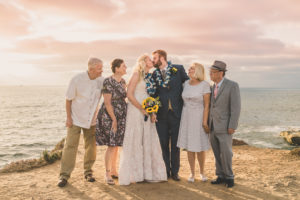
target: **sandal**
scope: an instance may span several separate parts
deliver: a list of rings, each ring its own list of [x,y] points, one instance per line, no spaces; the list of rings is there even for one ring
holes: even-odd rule
[[[194,180],[194,175],[190,174],[189,179],[188,177],[188,182],[189,182],[193,183],[195,179]]]
[[[118,179],[118,174],[116,169],[114,170],[110,170],[111,172],[111,177],[114,179]]]
[[[118,175],[112,175],[110,176],[114,179],[118,179]]]
[[[115,185],[115,184],[114,180],[110,178],[106,178],[106,183],[109,185]]]
[[[111,175],[108,176],[109,173],[110,175],[110,170],[106,170],[106,176],[105,180],[108,185],[115,185],[115,184],[114,180],[113,180]]]
[[[204,174],[200,174],[200,179],[203,181],[201,182],[206,182],[208,179]]]

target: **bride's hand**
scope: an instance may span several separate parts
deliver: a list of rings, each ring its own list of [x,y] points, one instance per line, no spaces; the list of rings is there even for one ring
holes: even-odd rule
[[[157,117],[155,113],[152,113],[151,118],[151,122],[153,123],[157,122]]]
[[[149,115],[146,111],[145,109],[140,109],[140,111],[141,111],[143,115],[148,116]]]

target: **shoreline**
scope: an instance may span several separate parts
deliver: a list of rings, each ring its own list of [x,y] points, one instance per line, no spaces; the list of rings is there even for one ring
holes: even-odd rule
[[[60,160],[65,138],[64,138],[58,142],[51,151],[48,152],[48,156],[54,154],[52,153],[58,154],[58,156],[55,160],[51,161],[46,161],[45,158],[45,151],[41,152],[42,156],[38,158],[26,159],[11,162],[7,164],[6,164],[0,168],[0,174],[3,173],[25,172],[41,167],[46,166],[55,162],[58,160]],[[238,146],[247,145],[255,148],[262,149],[286,150],[291,151],[291,152],[296,149],[300,148],[300,146],[293,146],[289,149],[280,149],[274,148],[260,147],[256,147],[248,144],[242,140],[240,139],[233,138],[233,146]],[[185,150],[180,150],[183,151]]]
[[[181,151],[181,166],[179,174],[182,180],[178,182],[171,180],[161,183],[144,183],[132,184],[129,186],[109,186],[105,183],[104,176],[105,172],[104,161],[104,157],[105,147],[97,147],[97,158],[94,167],[94,175],[96,179],[96,183],[90,183],[85,181],[83,175],[83,159],[84,151],[82,138],[81,136],[77,157],[76,165],[68,184],[66,187],[62,189],[57,187],[60,165],[60,161],[38,168],[23,172],[0,173],[0,199],[88,199],[159,199],[163,200],[170,199],[269,199],[299,199],[300,175],[300,156],[292,156],[289,150],[267,149],[263,149],[247,145],[233,146],[233,168],[235,175],[235,180],[236,186],[232,189],[228,189],[222,185],[215,186],[210,184],[210,180],[215,178],[214,158],[211,150],[207,151],[206,156],[206,165],[205,169],[209,182],[201,182],[199,179],[199,166],[196,165],[196,178],[195,183],[188,183],[189,169],[186,153]]]
[[[38,158],[26,159],[15,161],[9,163],[0,168],[0,174],[4,173],[24,172],[28,171],[51,164],[56,161],[61,159],[61,156],[64,145],[65,138],[64,138],[58,142],[55,146],[53,150],[49,151],[45,150],[41,152],[42,156]],[[242,140],[237,139],[233,139],[233,146],[249,145],[246,143]],[[49,158],[49,157],[54,154],[55,158]]]

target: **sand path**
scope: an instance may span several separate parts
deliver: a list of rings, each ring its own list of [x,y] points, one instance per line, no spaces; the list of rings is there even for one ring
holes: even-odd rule
[[[58,188],[57,186],[60,162],[40,168],[32,170],[28,172],[18,173],[0,174],[0,199],[105,199],[173,199],[245,199],[300,199],[300,158],[294,157],[290,155],[288,150],[263,149],[247,146],[236,146],[233,148],[234,152],[234,157],[233,166],[236,177],[235,178],[236,186],[232,189],[228,189],[223,185],[211,185],[209,181],[204,183],[199,180],[199,170],[197,166],[197,180],[193,183],[188,183],[187,179],[189,175],[189,168],[185,151],[181,153],[181,164],[180,175],[182,180],[179,183],[172,180],[162,183],[144,183],[132,184],[129,186],[108,186],[104,180],[104,157],[105,147],[98,147],[97,152],[97,160],[94,166],[94,174],[97,180],[95,183],[86,182],[83,177],[83,160],[84,150],[81,142],[78,153],[76,166],[68,185],[64,188]],[[206,173],[210,180],[214,178],[214,158],[211,150],[207,152]]]

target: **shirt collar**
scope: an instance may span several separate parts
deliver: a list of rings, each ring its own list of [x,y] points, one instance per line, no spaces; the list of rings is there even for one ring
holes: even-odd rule
[[[171,61],[168,61],[166,66],[162,69],[160,69],[160,71],[164,70],[167,71],[169,66],[171,65]]]
[[[224,78],[217,84],[218,86],[218,88],[220,88],[224,80]]]
[[[88,71],[86,71],[86,78],[89,80],[91,80],[89,76]]]
[[[166,72],[168,65],[167,65],[163,68],[159,70],[161,71],[165,70]]]

